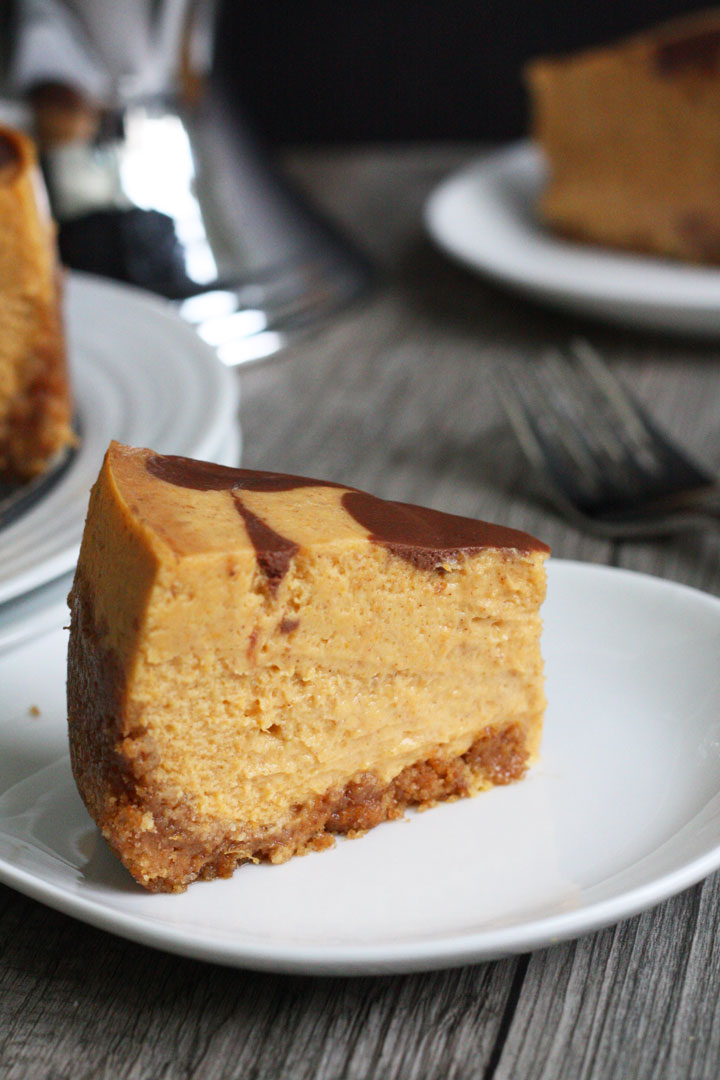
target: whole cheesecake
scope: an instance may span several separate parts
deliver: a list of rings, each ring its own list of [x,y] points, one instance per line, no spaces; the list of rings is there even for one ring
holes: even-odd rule
[[[537,59],[528,66],[527,75],[531,97],[533,136],[544,151],[550,173],[538,207],[540,216],[550,227],[568,236],[615,247],[705,263],[720,262],[720,131],[717,121],[720,104],[720,10],[716,9],[677,19],[618,43],[566,56]]]
[[[71,424],[72,414],[60,300],[60,274],[56,252],[55,233],[32,143],[26,136],[12,129],[0,128],[0,476],[23,480],[42,472],[58,453],[75,441]]]
[[[72,611],[68,666],[69,737],[73,771],[80,793],[106,839],[138,882],[153,891],[180,891],[197,878],[227,876],[244,860],[282,862],[294,854],[329,845],[335,832],[356,835],[414,806],[473,793],[521,778],[538,753],[544,706],[539,610],[545,591],[546,546],[525,533],[369,495],[321,480],[236,469],[111,444],[93,492],[70,603]]]

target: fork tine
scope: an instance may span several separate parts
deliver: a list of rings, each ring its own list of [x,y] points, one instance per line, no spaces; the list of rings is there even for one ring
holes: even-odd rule
[[[602,393],[608,408],[616,418],[618,432],[628,446],[635,468],[642,476],[643,486],[649,489],[650,494],[660,485],[662,491],[715,487],[714,478],[671,442],[658,428],[639,404],[615,377],[594,348],[585,339],[576,339],[571,345],[573,353],[585,372]]]
[[[581,502],[597,497],[600,478],[596,468],[572,430],[567,424],[558,423],[552,389],[546,385],[539,374],[539,366],[526,365],[512,358],[506,358],[502,364],[494,365],[495,385],[509,419],[527,456],[537,471],[550,480],[554,496],[566,503],[569,498]]]
[[[720,491],[715,481],[668,441],[585,341],[574,341],[571,356],[554,349],[527,363],[511,357],[493,368],[499,397],[531,463],[549,482],[549,492],[568,516],[579,516],[599,534],[628,536],[676,531],[682,527],[673,511],[713,514],[712,504],[707,502],[707,494],[717,497]]]
[[[709,484],[711,480],[672,447],[645,417],[641,409],[615,379],[599,357],[586,343],[578,342],[571,358],[556,350],[544,355],[539,370],[544,371],[551,400],[562,413],[557,419],[560,427],[572,424],[574,436],[581,440],[596,471],[596,482],[592,493],[584,496],[578,505],[584,513],[609,512],[615,507],[628,509],[680,491]]]
[[[625,443],[629,443],[635,455],[650,469],[661,467],[657,457],[657,442],[638,406],[602,360],[597,352],[585,339],[577,338],[570,342],[570,351],[586,375],[599,392],[609,415],[614,418],[619,436]]]
[[[608,402],[612,403],[627,430],[640,442],[648,442],[648,434],[644,418],[639,413],[637,405],[600,356],[596,349],[584,338],[573,338],[569,346],[570,352],[580,363],[587,373],[600,389]]]
[[[548,492],[564,515],[588,531],[608,539],[632,539],[677,533],[689,528],[704,528],[720,516],[720,485],[669,441],[605,366],[598,354],[585,341],[573,341],[570,356],[553,349],[527,364],[511,356],[491,368],[498,396],[531,464],[545,477]]]
[[[622,420],[602,388],[589,378],[586,370],[576,360],[554,350],[544,363],[552,367],[557,391],[557,401],[568,403],[564,420],[571,416],[578,436],[584,444],[587,456],[591,459],[599,477],[595,496],[584,508],[590,510],[601,502],[612,501],[618,497],[631,498],[642,494],[650,481],[647,462],[638,460],[637,448],[629,446],[625,438]]]
[[[571,401],[578,428],[594,459],[598,460],[598,454],[605,464],[620,460],[626,456],[626,452],[617,434],[616,426],[599,420],[598,413],[604,404],[593,391],[593,387],[568,357],[557,350],[553,350],[551,359],[556,375],[557,381],[562,384],[564,395]]]
[[[603,481],[608,458],[617,457],[617,447],[602,428],[595,423],[595,407],[588,397],[585,387],[567,358],[557,350],[553,349],[543,354],[538,367],[538,374],[544,379],[551,404],[554,409],[561,412],[564,420],[571,425],[574,439],[578,446],[578,455],[584,466],[595,471],[599,484]]]
[[[572,434],[577,459],[583,468],[592,474],[592,484],[586,484],[573,499],[582,511],[591,513],[621,494],[626,497],[635,495],[642,481],[635,471],[632,457],[617,435],[615,419],[604,416],[604,403],[593,384],[589,384],[586,376],[568,356],[555,349],[543,354],[538,367],[538,373],[545,383],[550,405],[555,411],[558,428]]]

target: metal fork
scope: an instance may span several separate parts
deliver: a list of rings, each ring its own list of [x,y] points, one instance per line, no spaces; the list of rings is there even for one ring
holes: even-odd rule
[[[512,426],[531,465],[544,478],[551,501],[562,514],[588,532],[611,540],[659,536],[716,525],[720,516],[720,486],[718,480],[672,443],[616,378],[589,342],[573,340],[566,353],[554,349],[525,362],[506,357],[492,368],[496,389]]]

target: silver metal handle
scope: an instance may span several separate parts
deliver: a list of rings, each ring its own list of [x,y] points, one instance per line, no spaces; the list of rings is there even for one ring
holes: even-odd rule
[[[181,311],[230,365],[274,354],[292,337],[365,291],[370,279],[368,263],[315,214],[277,173],[238,113],[210,78],[216,0],[21,0],[14,73],[17,85],[34,96],[43,148],[43,164],[53,210],[60,223],[60,250],[66,264],[149,288],[181,303]]]

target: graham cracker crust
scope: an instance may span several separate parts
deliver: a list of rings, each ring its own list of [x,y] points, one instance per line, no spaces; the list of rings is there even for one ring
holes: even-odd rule
[[[207,823],[194,822],[191,807],[165,806],[159,796],[136,792],[143,800],[140,804],[130,802],[127,794],[112,798],[100,826],[106,840],[139,883],[152,892],[182,892],[193,881],[230,877],[238,866],[246,862],[268,861],[277,865],[295,856],[332,847],[336,833],[356,838],[383,822],[401,818],[409,807],[426,808],[438,802],[466,797],[485,786],[508,784],[523,777],[528,765],[524,731],[515,723],[500,730],[486,728],[463,756],[452,758],[437,756],[408,767],[384,787],[372,773],[359,774],[339,791],[332,791],[303,805],[294,806],[291,822],[281,829],[237,837],[237,825],[219,822],[209,827]]]

